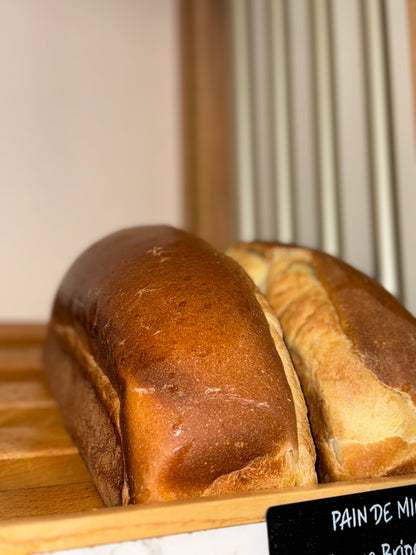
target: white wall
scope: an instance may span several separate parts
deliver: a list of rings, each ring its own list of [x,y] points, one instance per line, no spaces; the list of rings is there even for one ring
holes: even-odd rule
[[[45,320],[48,316],[53,296],[63,274],[78,252],[96,239],[113,230],[130,225],[165,222],[181,226],[179,129],[176,0],[0,0],[0,321]]]

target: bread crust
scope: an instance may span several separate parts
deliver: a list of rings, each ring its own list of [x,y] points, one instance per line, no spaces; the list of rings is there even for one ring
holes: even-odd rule
[[[45,368],[53,392],[62,407],[64,418],[106,503],[119,504],[169,500],[231,492],[316,482],[314,450],[301,389],[285,347],[275,330],[276,318],[270,309],[266,319],[264,308],[267,304],[246,274],[235,262],[192,235],[167,226],[151,226],[122,230],[95,243],[74,262],[61,283],[54,304],[45,351]],[[93,430],[96,417],[105,430],[111,449],[101,442],[94,452],[102,451],[101,463],[112,451],[119,453],[115,471],[99,468],[96,472],[91,457],[89,421]],[[74,409],[69,400],[85,394],[86,388],[92,391],[87,400],[89,415],[77,429],[79,406]],[[68,368],[76,378],[59,385]],[[106,494],[99,486],[106,471]]]
[[[311,425],[318,454],[318,474],[321,481],[346,480],[412,472],[416,470],[416,321],[406,309],[376,282],[343,262],[322,252],[293,245],[256,242],[231,246],[227,252],[246,269],[269,300],[281,323],[285,339],[301,381],[308,407]]]

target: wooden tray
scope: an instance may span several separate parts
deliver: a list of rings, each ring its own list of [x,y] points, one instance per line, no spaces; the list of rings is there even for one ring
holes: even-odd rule
[[[44,325],[15,325],[0,325],[0,553],[18,555],[131,540],[135,539],[259,522],[264,521],[268,506],[416,483],[416,475],[347,483],[341,483],[302,488],[267,491],[259,493],[208,498],[202,500],[115,508],[105,508],[74,445],[63,426],[59,411],[46,386],[41,360],[42,344],[45,332]]]

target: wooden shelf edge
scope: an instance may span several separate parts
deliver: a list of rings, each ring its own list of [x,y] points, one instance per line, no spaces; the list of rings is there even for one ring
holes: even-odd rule
[[[47,328],[47,322],[0,322],[0,345],[18,345],[39,344],[43,342],[46,336]]]
[[[0,525],[0,550],[1,554],[25,555],[35,552],[42,552],[118,542],[247,524],[251,524],[265,521],[267,509],[272,506],[376,490],[416,484],[416,475],[410,475],[351,482],[326,484],[269,491],[159,504],[99,509],[84,512],[44,517],[35,517],[3,521]]]

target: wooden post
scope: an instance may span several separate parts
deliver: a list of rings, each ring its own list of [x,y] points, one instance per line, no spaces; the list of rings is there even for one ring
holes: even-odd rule
[[[181,0],[180,9],[181,62],[182,80],[183,149],[184,186],[185,208],[185,227],[220,248],[235,238],[236,228],[236,219],[232,139],[231,70],[228,12],[228,4],[226,0]]]

